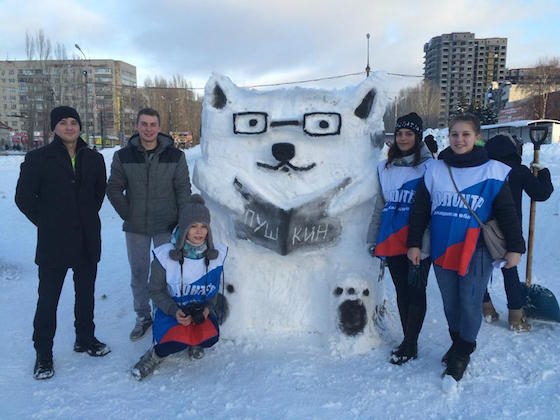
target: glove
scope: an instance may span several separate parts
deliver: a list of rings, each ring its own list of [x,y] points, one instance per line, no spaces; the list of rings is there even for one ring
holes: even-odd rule
[[[535,162],[531,163],[531,169],[537,169],[535,170],[539,171],[543,169],[544,169],[544,165],[540,163],[533,163]]]
[[[428,135],[424,140],[425,143],[430,152],[434,154],[435,153],[437,153],[438,147],[438,145],[436,141],[432,135]]]
[[[376,245],[370,245],[368,248],[368,253],[373,257],[377,256],[375,254]]]
[[[427,282],[427,276],[425,272],[425,267],[423,264],[417,265],[413,265],[409,259],[408,263],[409,267],[408,272],[408,283],[409,287],[416,289],[426,288]],[[429,264],[428,269],[429,271]]]

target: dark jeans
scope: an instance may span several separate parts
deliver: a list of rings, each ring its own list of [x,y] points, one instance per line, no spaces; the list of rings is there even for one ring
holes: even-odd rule
[[[504,280],[504,286],[507,298],[507,305],[508,309],[516,310],[522,308],[523,304],[523,299],[522,286],[520,282],[518,273],[517,266],[509,268],[501,268]],[[487,302],[490,301],[490,296],[486,290],[484,297],[483,302]]]
[[[397,303],[405,342],[416,343],[424,321],[426,310],[426,288],[428,275],[431,263],[430,257],[422,260],[420,265],[417,269],[412,265],[406,255],[387,257],[386,261],[395,287]],[[412,276],[417,276],[416,286],[412,285],[408,278]]]
[[[33,338],[35,350],[43,354],[52,354],[53,341],[55,334],[57,322],[57,308],[63,284],[68,268],[62,267],[51,267],[39,266],[39,281],[37,306],[33,323],[34,329]],[[83,262],[72,267],[75,293],[75,303],[74,307],[76,340],[87,341],[94,337],[94,293],[97,270],[97,263]]]
[[[481,303],[487,284],[493,268],[491,256],[485,247],[478,247],[475,251],[465,276],[460,276],[456,271],[450,270],[434,265],[434,270],[443,301],[444,310],[450,332],[459,332],[460,338],[470,343],[475,343],[481,325],[482,319]]]

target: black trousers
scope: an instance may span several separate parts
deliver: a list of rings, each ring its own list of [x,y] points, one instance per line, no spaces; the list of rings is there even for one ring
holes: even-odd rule
[[[65,267],[47,267],[39,265],[39,274],[38,299],[33,325],[34,329],[33,340],[36,351],[42,354],[51,355],[57,323],[57,307],[65,277],[69,268]],[[74,315],[75,319],[74,325],[76,334],[76,339],[80,341],[88,341],[94,337],[94,300],[95,282],[97,271],[97,264],[85,261],[72,267],[75,295]]]
[[[406,255],[398,255],[400,256],[387,257],[386,260],[396,291],[397,304],[404,336],[404,341],[411,343],[416,343],[423,324],[426,312],[426,292],[427,280],[431,263],[431,259],[427,258],[421,261],[420,265],[417,269],[411,264]],[[412,276],[416,277],[413,282],[408,278]]]

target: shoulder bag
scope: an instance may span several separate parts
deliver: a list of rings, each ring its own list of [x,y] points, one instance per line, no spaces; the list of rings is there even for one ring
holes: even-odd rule
[[[488,250],[493,259],[496,260],[504,259],[505,255],[507,252],[505,238],[496,220],[492,218],[485,223],[484,224],[468,203],[467,201],[459,190],[455,182],[452,173],[451,168],[448,164],[447,166],[450,176],[454,186],[461,199],[474,217],[480,226],[482,231],[483,239]]]

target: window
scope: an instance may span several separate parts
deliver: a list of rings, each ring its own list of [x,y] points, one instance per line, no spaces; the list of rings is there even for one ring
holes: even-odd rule
[[[104,67],[105,68],[95,68],[94,71],[95,74],[112,74],[112,70],[113,69]]]

